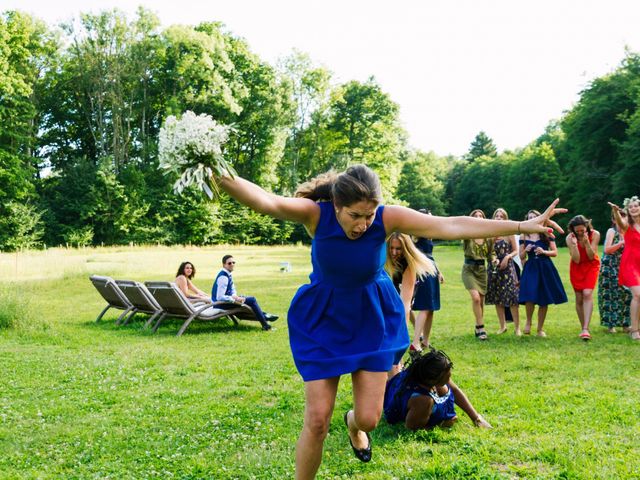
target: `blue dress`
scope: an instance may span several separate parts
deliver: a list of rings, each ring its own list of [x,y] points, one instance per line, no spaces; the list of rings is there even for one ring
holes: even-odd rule
[[[296,367],[305,381],[335,377],[361,369],[369,371],[385,372],[399,362],[409,345],[409,336],[405,320],[404,305],[383,267],[386,257],[386,233],[382,220],[383,206],[378,206],[374,221],[363,235],[354,240],[349,239],[338,222],[331,202],[319,202],[320,217],[312,243],[311,256],[313,270],[310,276],[310,283],[299,288],[291,303],[288,313],[290,344]]]
[[[407,371],[405,370],[388,380],[386,385],[383,410],[386,421],[390,424],[394,424],[404,422],[408,413],[408,402],[414,396],[421,395],[430,396],[434,401],[432,411],[427,423],[426,428],[432,428],[446,420],[449,420],[456,417],[455,408],[455,397],[451,387],[447,384],[448,390],[446,394],[442,396],[437,395],[435,391],[426,389],[418,385],[405,381]]]
[[[546,250],[549,246],[548,243],[542,240],[533,241],[529,240],[519,242],[527,246],[532,243],[534,246],[528,254],[527,260],[523,269],[520,281],[519,303],[531,302],[540,306],[545,306],[551,304],[559,304],[567,302],[567,297],[561,280],[557,270],[551,259],[545,255],[535,255],[534,250],[538,246]]]
[[[435,276],[426,275],[417,281],[414,296],[414,301],[412,307],[413,310],[420,311],[424,310],[435,311],[440,310],[440,287],[439,276],[436,272]],[[418,249],[430,259],[434,260],[432,255],[433,249],[433,240],[419,237],[415,244]]]

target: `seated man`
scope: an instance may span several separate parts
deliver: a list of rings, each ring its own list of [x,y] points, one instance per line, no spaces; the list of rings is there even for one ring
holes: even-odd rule
[[[228,302],[238,304],[245,304],[251,308],[257,319],[261,324],[263,330],[270,330],[271,326],[266,322],[278,320],[278,316],[269,314],[262,311],[255,297],[246,297],[237,295],[236,289],[232,277],[232,273],[235,267],[235,259],[230,255],[225,255],[222,259],[223,268],[218,274],[213,284],[212,291],[212,300],[215,302]],[[226,309],[231,309],[234,305],[226,305],[222,304],[215,307]]]

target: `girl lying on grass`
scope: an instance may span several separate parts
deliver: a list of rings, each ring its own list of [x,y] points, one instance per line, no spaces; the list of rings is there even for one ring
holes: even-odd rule
[[[384,401],[384,414],[388,423],[393,424],[404,422],[406,427],[411,430],[430,429],[436,426],[445,427],[451,427],[457,419],[454,403],[460,407],[469,417],[478,428],[493,428],[490,424],[477,412],[462,390],[451,380],[451,371],[454,365],[445,353],[434,349],[428,351],[416,352],[402,371],[392,370],[386,386]]]

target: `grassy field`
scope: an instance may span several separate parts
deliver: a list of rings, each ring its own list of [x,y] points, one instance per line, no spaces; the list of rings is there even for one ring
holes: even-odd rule
[[[285,312],[298,285],[305,282],[310,268],[308,247],[140,248],[109,248],[0,254],[1,315],[14,308],[25,313],[16,327],[0,331],[0,478],[80,478],[276,479],[293,477],[295,443],[302,423],[303,389],[289,350]],[[373,462],[364,465],[352,456],[341,415],[352,404],[349,378],[342,380],[319,478],[398,479],[526,478],[599,479],[640,478],[639,364],[640,347],[623,334],[606,334],[594,315],[591,343],[581,342],[572,296],[569,304],[550,307],[544,339],[533,336],[517,338],[511,332],[498,337],[495,310],[487,309],[488,343],[475,340],[469,298],[460,281],[462,248],[441,246],[434,252],[447,280],[442,291],[443,309],[436,315],[432,342],[451,356],[455,365],[453,377],[495,429],[478,431],[463,413],[454,429],[412,433],[383,421],[373,433]],[[141,329],[143,316],[125,327],[114,326],[115,313],[108,313],[100,323],[93,322],[105,304],[87,279],[93,273],[137,280],[172,280],[180,260],[190,260],[197,266],[196,284],[207,291],[218,269],[221,255],[231,251],[238,261],[235,279],[240,291],[258,296],[265,310],[282,315],[273,332],[262,332],[257,323],[244,322],[238,327],[225,320],[216,323],[192,324],[183,337],[175,338],[180,322],[166,322],[156,335]],[[555,262],[568,287],[568,256],[564,249]],[[292,273],[279,273],[280,261],[292,262]]]

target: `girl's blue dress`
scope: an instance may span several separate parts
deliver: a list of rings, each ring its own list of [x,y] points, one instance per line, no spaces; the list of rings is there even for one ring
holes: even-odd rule
[[[383,266],[386,258],[385,229],[382,220],[383,206],[378,206],[373,223],[361,237],[355,240],[348,238],[336,219],[333,202],[319,202],[321,213],[312,244],[311,257],[313,270],[310,276],[310,283],[301,286],[292,300],[288,314],[288,321],[291,349],[296,367],[305,381],[335,377],[361,369],[369,371],[385,372],[400,361],[409,344],[409,335],[405,321],[403,304]]]
[[[519,303],[531,302],[540,306],[545,306],[551,304],[559,304],[568,302],[563,285],[557,270],[551,259],[547,256],[543,255],[536,255],[534,252],[535,248],[539,246],[544,249],[549,249],[549,244],[541,240],[534,241],[528,240],[519,242],[525,245],[533,244],[534,246],[528,254],[527,260],[524,266],[520,280]]]

